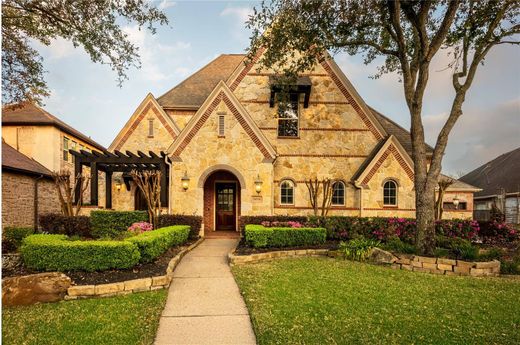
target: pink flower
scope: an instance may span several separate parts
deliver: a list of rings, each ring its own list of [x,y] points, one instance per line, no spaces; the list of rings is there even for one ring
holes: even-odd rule
[[[153,225],[147,222],[135,222],[137,223],[133,223],[128,229],[128,231],[133,233],[135,234],[139,234],[144,232],[153,230]]]

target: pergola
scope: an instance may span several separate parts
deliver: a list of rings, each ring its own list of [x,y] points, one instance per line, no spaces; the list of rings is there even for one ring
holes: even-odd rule
[[[131,171],[157,170],[161,172],[160,183],[161,190],[160,195],[161,206],[165,207],[168,203],[168,192],[169,186],[168,182],[169,172],[169,159],[166,154],[162,151],[158,155],[151,151],[147,155],[139,150],[136,155],[128,150],[125,154],[116,150],[112,153],[107,151],[101,152],[94,151],[90,152],[83,150],[78,151],[68,150],[75,158],[75,176],[81,178],[84,166],[90,167],[90,177],[91,175],[90,187],[91,205],[98,206],[98,172],[103,171],[106,175],[106,208],[112,208],[112,176],[114,172],[123,172],[123,176],[129,176]],[[75,193],[75,200],[80,199],[80,183],[77,183]]]

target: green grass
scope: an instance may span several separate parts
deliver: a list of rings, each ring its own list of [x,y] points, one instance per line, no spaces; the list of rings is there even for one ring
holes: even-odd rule
[[[520,344],[520,281],[507,279],[442,276],[395,270],[389,268],[354,262],[324,258],[299,258],[232,267],[249,309],[257,338],[259,344],[480,344]]]
[[[98,345],[105,344],[152,344],[157,330],[160,315],[166,300],[167,290],[158,290],[158,291],[139,293],[116,297],[66,301],[19,307],[2,308],[2,344],[17,344],[94,344]]]

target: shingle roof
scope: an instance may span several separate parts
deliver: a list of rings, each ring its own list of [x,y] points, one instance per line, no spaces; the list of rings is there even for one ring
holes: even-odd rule
[[[9,170],[32,175],[43,175],[47,177],[51,177],[52,172],[42,165],[36,161],[26,156],[15,149],[3,141],[2,142],[2,170]]]
[[[89,137],[76,130],[58,118],[39,107],[29,102],[25,102],[21,104],[13,106],[6,106],[2,108],[2,126],[7,126],[11,125],[16,126],[22,125],[41,126],[54,126],[74,137],[80,139],[98,149],[102,151],[106,150],[103,146],[93,140]]]
[[[454,178],[448,176],[443,174],[441,174],[439,179],[441,180],[445,180],[450,179],[448,180],[453,180],[453,183],[446,189],[449,190],[462,190],[477,191],[481,189],[479,188],[474,186]]]
[[[171,108],[179,107],[180,108],[196,108],[200,107],[217,84],[222,80],[226,81],[228,78],[244,59],[245,54],[222,54],[179,84],[158,98],[157,101],[162,107]]]
[[[462,177],[459,179],[465,182],[474,185],[482,189],[482,191],[475,194],[476,197],[481,196],[489,196],[496,195],[499,188],[504,188],[507,193],[511,193],[520,192],[520,146],[519,148],[501,155],[491,161],[486,163]]]
[[[387,132],[387,133],[395,136],[410,156],[412,155],[412,145],[410,132],[408,131],[386,116],[382,114],[373,108],[369,106],[368,107]],[[428,154],[433,154],[433,149],[430,145],[426,144],[426,150]]]

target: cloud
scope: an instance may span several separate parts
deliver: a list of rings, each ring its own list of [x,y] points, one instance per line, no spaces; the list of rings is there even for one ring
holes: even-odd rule
[[[180,60],[179,55],[184,54],[191,49],[191,43],[182,41],[177,41],[171,44],[164,44],[158,41],[157,36],[154,36],[144,29],[140,29],[138,25],[124,27],[123,30],[127,35],[128,39],[139,48],[139,52],[141,59],[141,68],[139,73],[143,79],[147,81],[158,82],[167,80],[170,76],[166,72],[167,68],[164,68],[164,61],[171,61],[177,58]]]
[[[162,0],[158,6],[158,9],[163,10],[170,8],[176,5],[176,2],[169,0]]]
[[[520,98],[515,98],[494,106],[486,108],[476,107],[463,107],[464,112],[455,125],[449,137],[446,155],[443,161],[443,171],[450,173],[469,172],[486,162],[504,153],[520,146],[520,115]],[[440,113],[423,117],[427,141],[434,143],[439,132],[447,119],[448,113]]]
[[[253,14],[253,9],[250,7],[226,7],[220,14],[220,16],[229,16],[234,17],[238,20],[240,25],[244,25],[244,24],[249,18],[249,16]]]

